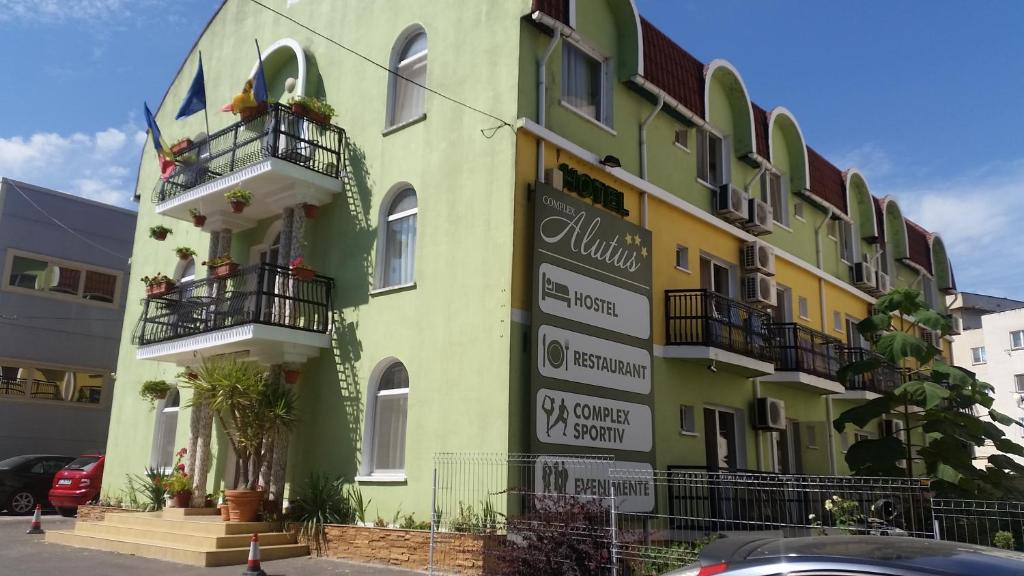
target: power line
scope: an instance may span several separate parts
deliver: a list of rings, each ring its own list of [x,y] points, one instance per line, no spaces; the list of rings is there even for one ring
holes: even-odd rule
[[[497,116],[413,80],[359,52],[335,40],[283,13],[262,3],[258,0],[249,0],[255,4],[331,43],[386,72],[404,80],[444,99],[482,115],[497,121],[501,124],[498,127],[480,130],[485,137],[490,138],[502,127],[513,128],[512,124]]]
[[[56,218],[51,215],[41,207],[24,192],[11,180],[6,181],[12,187],[27,201],[41,213],[50,220],[68,232],[84,242],[107,253],[119,258],[129,261],[130,257],[115,252],[91,240],[80,234]]]

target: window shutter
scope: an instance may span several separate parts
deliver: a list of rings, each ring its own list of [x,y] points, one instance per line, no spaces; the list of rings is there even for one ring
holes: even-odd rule
[[[710,260],[702,257],[700,260],[700,283],[702,289],[709,290],[712,288],[711,279],[712,272]]]

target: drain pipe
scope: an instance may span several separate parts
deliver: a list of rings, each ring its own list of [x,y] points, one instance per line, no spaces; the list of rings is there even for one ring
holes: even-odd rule
[[[531,16],[535,22],[547,26],[554,31],[547,47],[538,62],[537,111],[537,121],[540,127],[546,127],[546,64],[564,34],[564,25],[540,12],[536,12]],[[545,164],[545,143],[543,139],[538,138],[537,147],[537,181],[545,182],[544,168]]]
[[[833,407],[831,395],[825,395],[825,405],[827,422],[826,423],[828,435],[828,448],[827,452],[829,469],[830,475],[834,476],[837,475],[837,465],[834,442],[834,430],[832,425],[833,419]]]
[[[647,128],[664,106],[665,99],[663,94],[659,94],[656,105],[645,119],[640,123],[640,177],[646,181],[648,177],[647,146]],[[648,196],[647,192],[641,192],[641,227],[647,228],[648,224]]]
[[[686,120],[699,128],[707,129],[711,129],[710,125],[702,118],[688,109],[677,100],[660,88],[642,76],[638,75],[634,75],[630,77],[630,81],[654,95],[664,99],[665,104],[671,109],[685,118]]]
[[[830,474],[835,475],[837,471],[834,430],[832,426],[833,419],[832,398],[830,394],[825,396],[827,444],[827,455]],[[821,232],[834,215],[833,207],[828,207],[826,216],[822,222],[815,228],[816,263],[819,270],[823,270],[823,256]],[[828,333],[827,326],[827,309],[825,297],[825,283],[823,278],[819,277],[818,284],[821,320],[820,318],[820,328],[823,333]]]
[[[755,428],[755,449],[757,468],[759,472],[764,471],[763,458],[762,433],[759,429]],[[755,401],[754,406],[755,412],[757,409],[757,402],[761,395],[760,380],[757,378],[752,379],[754,396]]]

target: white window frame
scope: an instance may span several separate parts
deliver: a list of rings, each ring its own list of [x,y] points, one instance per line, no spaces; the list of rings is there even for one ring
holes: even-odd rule
[[[858,237],[855,224],[849,221],[840,219],[836,221],[836,226],[838,234],[839,253],[841,261],[848,265],[852,265],[857,261],[858,255]],[[847,245],[849,246],[849,251],[845,250]]]
[[[804,214],[805,204],[803,201],[797,200],[793,202],[794,212],[794,218],[802,222],[806,222]]]
[[[1018,394],[1024,394],[1024,378],[1024,374],[1014,374],[1014,392]]]
[[[986,349],[984,345],[979,347],[972,347],[971,349],[972,365],[987,364]]]
[[[1009,348],[1012,350],[1019,350],[1024,349],[1024,330],[1015,330],[1010,332],[1011,347]],[[1020,335],[1020,344],[1015,346],[1014,337],[1015,333],[1016,334]]]
[[[798,314],[800,319],[806,320],[810,321],[809,310],[809,302],[807,297],[803,296],[798,296]]]
[[[680,404],[679,408],[680,420],[680,435],[689,436],[698,436],[696,417],[696,405]],[[689,429],[687,429],[687,424],[689,424]]]
[[[59,258],[21,250],[8,248],[6,256],[3,276],[0,280],[0,291],[54,299],[69,302],[114,309],[120,308],[121,294],[123,287],[123,273],[119,271]],[[10,276],[15,256],[46,262],[48,266],[56,266],[76,269],[82,272],[75,295],[19,287],[10,285]],[[110,303],[94,300],[84,299],[83,294],[87,273],[90,271],[115,277],[114,297]]]
[[[393,46],[390,63],[386,111],[385,134],[389,134],[403,127],[419,122],[426,118],[426,99],[427,91],[423,88],[415,87],[423,92],[422,109],[411,117],[400,121],[396,120],[397,108],[397,101],[399,86],[404,80],[396,75],[404,68],[418,65],[429,66],[429,36],[424,28],[418,25],[413,25],[402,32]],[[419,34],[423,34],[427,39],[427,47],[403,60],[399,60],[411,40]],[[426,74],[422,85],[426,86]]]
[[[370,294],[373,295],[416,287],[415,274],[416,253],[419,249],[418,242],[420,231],[420,223],[418,217],[420,194],[416,187],[406,182],[394,185],[386,195],[381,205],[378,224],[378,233],[376,255],[376,264],[374,268],[374,287]],[[413,253],[413,277],[411,281],[397,284],[386,284],[387,247],[387,241],[388,224],[393,221],[409,217],[416,218]],[[389,214],[391,207],[401,194],[407,189],[411,189],[415,195],[417,204],[414,208],[394,214]]]
[[[696,130],[697,138],[697,181],[716,191],[721,185],[731,182],[731,143],[728,138],[706,128],[700,128]],[[710,167],[710,141],[714,137],[719,143],[719,174],[716,182],[712,182]]]
[[[153,445],[151,446],[150,461],[150,466],[157,469],[163,474],[168,474],[172,471],[174,464],[174,457],[176,441],[180,417],[180,407],[181,403],[180,390],[173,386],[164,399],[159,401],[159,407],[156,411],[156,419],[153,425]],[[155,451],[159,447],[155,445],[157,438],[157,428],[163,425],[162,419],[164,414],[175,413],[175,429],[172,434],[171,449],[171,453],[168,466],[157,466],[157,461]],[[169,407],[165,405],[171,393],[177,396],[178,405]]]
[[[684,125],[685,126],[677,126],[673,136],[673,145],[686,152],[690,152],[689,137],[691,131],[689,127]],[[679,142],[679,136],[681,132],[685,137],[685,144]]]
[[[677,270],[689,273],[692,273],[689,263],[689,250],[687,246],[681,244],[677,244],[675,266]],[[680,263],[680,254],[684,255],[683,264]]]
[[[707,289],[712,292],[734,300],[738,300],[737,295],[739,291],[739,285],[737,277],[737,267],[733,264],[703,252],[700,253],[700,260],[707,260],[710,264],[710,274]],[[729,289],[727,294],[723,295],[715,290],[715,266],[728,270],[729,284]],[[704,268],[702,264],[700,268],[702,275]],[[701,277],[701,285],[703,286],[704,281]]]
[[[408,400],[409,388],[380,391],[379,387],[384,376],[391,367],[397,364],[405,364],[397,358],[389,357],[379,362],[370,377],[364,419],[364,429],[362,447],[362,456],[360,466],[360,475],[356,477],[356,481],[367,482],[406,482],[406,469],[377,469],[374,460],[376,444],[376,420],[377,400],[378,396],[399,396],[404,395]],[[404,448],[408,456],[409,405],[407,400],[406,407],[406,444]]]
[[[833,330],[839,333],[843,333],[845,328],[841,311],[833,310]]]
[[[790,230],[789,209],[789,188],[786,182],[786,175],[774,168],[762,171],[761,182],[762,200],[772,207],[773,221],[784,229]],[[772,182],[776,181],[779,188],[778,193],[780,205],[776,206],[773,200],[772,190],[774,189]]]
[[[613,112],[611,70],[611,60],[595,48],[584,43],[563,37],[561,89],[559,97],[560,104],[599,127],[613,134],[617,134],[614,129]],[[599,93],[600,101],[597,107],[597,118],[591,116],[588,112],[577,107],[567,100],[565,91],[567,87],[565,62],[567,49],[574,49],[597,62],[600,67],[599,77],[600,83]]]

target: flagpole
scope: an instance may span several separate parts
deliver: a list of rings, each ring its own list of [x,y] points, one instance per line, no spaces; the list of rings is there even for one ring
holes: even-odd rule
[[[204,104],[203,113],[204,111],[204,117],[206,128],[206,139],[209,141],[211,135],[208,117],[208,111],[207,100],[208,100],[205,96],[206,92],[205,79],[205,70],[203,73],[203,82]],[[198,51],[199,59],[199,64],[201,69],[202,63],[202,54],[201,50]]]

